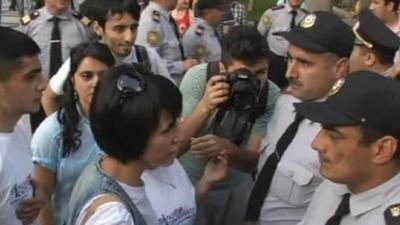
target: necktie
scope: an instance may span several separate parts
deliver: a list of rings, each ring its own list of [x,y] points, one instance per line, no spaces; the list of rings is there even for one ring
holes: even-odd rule
[[[290,27],[291,29],[295,27],[296,23],[295,24],[295,19],[297,15],[297,11],[296,10],[292,10],[290,13],[292,14],[292,17]]]
[[[278,164],[285,151],[288,146],[292,141],[297,132],[299,126],[301,122],[304,118],[300,114],[296,114],[294,121],[289,125],[285,131],[281,136],[277,142],[275,152],[270,155],[267,159],[262,168],[260,172],[250,195],[245,218],[246,221],[258,221],[262,206],[265,198],[269,190],[272,179],[275,172]]]
[[[183,60],[184,58],[184,54],[183,47],[180,40],[180,36],[179,32],[178,27],[173,17],[170,14],[169,18],[169,22],[173,28],[174,33],[176,37],[178,40],[179,44],[179,48],[181,55],[181,59]]]
[[[350,213],[349,201],[350,195],[349,193],[348,193],[344,195],[341,202],[340,203],[333,216],[329,218],[329,220],[324,224],[327,225],[339,225],[341,221],[342,217]]]
[[[220,46],[222,47],[222,38],[218,29],[219,28],[214,28],[214,33],[218,40]]]
[[[50,77],[54,75],[62,64],[62,58],[61,41],[61,37],[60,33],[59,24],[60,18],[56,17],[54,17],[50,20],[53,22],[53,28],[51,33],[50,48]]]

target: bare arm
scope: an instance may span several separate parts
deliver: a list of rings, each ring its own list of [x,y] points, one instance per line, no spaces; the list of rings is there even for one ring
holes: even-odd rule
[[[48,85],[43,94],[41,101],[43,108],[47,116],[48,115],[49,115],[58,110],[58,103],[60,96],[53,92],[49,85]]]
[[[42,191],[40,192],[42,196],[46,203],[44,207],[41,211],[39,215],[39,220],[41,225],[55,225],[54,220],[51,200],[54,190],[56,183],[56,174],[51,170],[39,164],[35,164],[34,171],[34,177],[38,184],[38,186]]]

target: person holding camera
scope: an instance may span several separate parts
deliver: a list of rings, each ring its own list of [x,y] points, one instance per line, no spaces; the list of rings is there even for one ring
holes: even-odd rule
[[[217,224],[222,225],[227,224],[231,225],[242,224],[245,208],[252,182],[251,173],[256,166],[258,158],[258,152],[262,138],[265,134],[266,126],[280,92],[279,88],[273,83],[267,80],[267,74],[269,63],[269,48],[265,39],[260,35],[256,29],[251,27],[238,26],[231,29],[224,38],[224,44],[223,48],[227,56],[223,62],[214,62],[198,65],[187,71],[180,87],[183,97],[183,120],[181,125],[184,132],[184,137],[180,147],[180,161],[193,183],[197,183],[202,175],[206,165],[209,160],[219,155],[222,151],[226,152],[231,167],[227,177],[222,181],[210,192],[208,197],[199,207],[197,217],[194,224]]]

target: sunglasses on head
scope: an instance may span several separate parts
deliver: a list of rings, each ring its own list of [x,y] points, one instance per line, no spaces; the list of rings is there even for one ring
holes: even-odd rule
[[[117,86],[118,90],[122,93],[120,103],[123,104],[125,99],[126,100],[129,96],[130,97],[141,92],[145,89],[145,82],[143,78],[143,75],[137,72],[135,74],[127,73],[122,74],[119,78],[117,82]]]

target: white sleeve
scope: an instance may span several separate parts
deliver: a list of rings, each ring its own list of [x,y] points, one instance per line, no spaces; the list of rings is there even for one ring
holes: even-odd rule
[[[53,75],[49,82],[49,86],[54,93],[58,95],[63,95],[63,86],[68,77],[68,76],[70,69],[70,58],[68,58],[62,65],[54,76]]]
[[[135,225],[132,217],[128,211],[122,203],[118,202],[108,202],[98,207],[93,215],[88,219],[84,225]],[[88,206],[85,206],[83,210],[79,214],[76,225],[80,225],[82,221],[85,216],[85,209]]]
[[[146,47],[151,65],[152,69],[153,72],[157,74],[161,75],[167,78],[173,82],[174,84],[175,82],[171,77],[167,68],[167,64],[166,60],[163,60],[156,51],[152,48]]]

